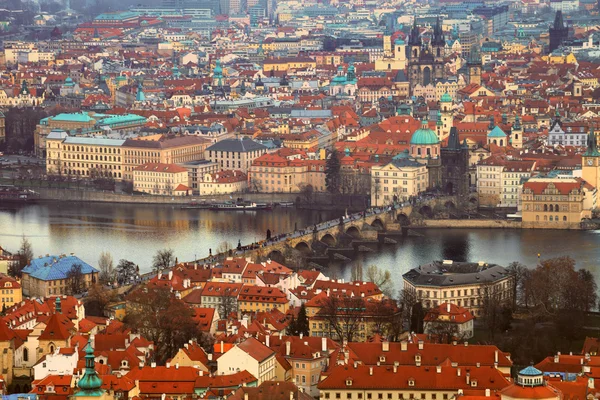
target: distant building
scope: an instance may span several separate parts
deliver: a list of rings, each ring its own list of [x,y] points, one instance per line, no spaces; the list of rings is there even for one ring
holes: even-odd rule
[[[22,298],[22,288],[20,283],[15,279],[3,273],[0,273],[0,288],[1,290],[0,305],[2,309],[10,307],[16,304],[21,302]]]
[[[248,175],[238,170],[223,170],[218,172],[206,173],[201,183],[199,183],[199,191],[200,195],[213,195],[239,193],[245,192],[248,187]]]
[[[482,262],[477,263],[461,262],[454,262],[450,260],[435,261],[430,264],[422,265],[409,271],[403,275],[404,289],[415,296],[417,302],[421,302],[424,308],[436,308],[443,303],[449,303],[464,307],[476,316],[480,316],[483,303],[486,296],[492,296],[501,302],[512,303],[513,292],[512,290],[513,280],[507,269],[499,265]]]
[[[551,53],[555,50],[559,48],[563,42],[568,36],[568,27],[564,23],[563,19],[562,10],[557,10],[556,13],[553,25],[549,29],[550,40],[549,45],[549,52]]]
[[[433,308],[428,311],[424,319],[424,333],[429,334],[439,334],[441,330],[443,332],[452,332],[455,337],[447,338],[440,338],[441,340],[448,339],[450,342],[453,338],[458,339],[469,339],[473,337],[473,325],[474,317],[470,311],[465,308],[449,303],[442,303],[437,308]],[[441,326],[449,325],[448,329],[437,329]]]
[[[255,159],[266,153],[267,147],[251,139],[243,138],[241,139],[226,139],[212,145],[205,150],[205,158],[219,165],[220,169],[233,169],[240,170],[246,174]]]
[[[189,186],[189,174],[187,169],[175,164],[149,163],[145,163],[133,169],[133,190],[157,195],[184,196],[191,194],[191,189]]]
[[[70,273],[74,266],[81,266],[82,282],[82,291],[89,287],[98,280],[99,270],[93,267],[77,257],[73,256],[58,255],[42,257],[31,260],[30,264],[25,267],[22,272],[22,279],[23,295],[31,297],[44,297],[52,295],[56,295],[71,294],[71,278]]]

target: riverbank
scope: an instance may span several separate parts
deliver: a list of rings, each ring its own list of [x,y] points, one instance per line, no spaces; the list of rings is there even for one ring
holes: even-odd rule
[[[36,193],[35,200],[42,202],[75,202],[137,204],[170,205],[183,205],[227,202],[233,199],[242,198],[247,201],[262,203],[293,203],[296,207],[311,210],[338,210],[343,211],[347,207],[353,211],[363,209],[364,196],[347,196],[342,203],[327,193],[317,193],[313,194],[311,201],[307,202],[296,193],[240,193],[229,195],[193,196],[164,196],[116,193],[109,191],[87,190],[72,188],[42,188],[36,187],[31,189]]]
[[[480,219],[464,219],[460,220],[454,219],[448,219],[438,220],[426,219],[419,222],[419,224],[413,224],[408,227],[410,229],[426,229],[430,228],[445,229],[461,228],[480,229],[522,229],[522,224],[520,221],[504,220]]]

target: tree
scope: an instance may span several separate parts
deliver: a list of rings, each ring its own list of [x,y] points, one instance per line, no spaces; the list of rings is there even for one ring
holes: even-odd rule
[[[313,200],[314,191],[314,187],[311,184],[301,183],[297,185],[299,189],[303,199],[307,204],[311,204]]]
[[[446,322],[436,321],[428,324],[426,333],[431,334],[432,338],[436,343],[445,344],[449,344],[455,341],[462,341],[465,339],[465,335],[459,333],[458,324],[454,323]]]
[[[230,296],[226,293],[219,296],[218,309],[219,317],[222,319],[228,319],[232,313],[237,313],[238,308],[237,307],[237,302],[235,297]]]
[[[392,277],[390,271],[386,270],[379,269],[376,265],[370,265],[367,269],[366,278],[367,276],[367,281],[371,282],[378,286],[384,295],[390,298],[393,297],[393,286]]]
[[[158,274],[158,273],[169,268],[174,264],[175,260],[174,253],[172,249],[164,249],[158,250],[153,259],[153,265],[152,263],[153,272]]]
[[[85,309],[86,315],[97,316],[103,317],[105,314],[106,306],[110,303],[112,299],[111,292],[104,287],[103,285],[99,284],[93,284],[88,291],[88,295],[85,299]]]
[[[102,251],[99,257],[98,264],[100,271],[99,278],[101,282],[106,283],[111,283],[114,278],[115,273],[114,268],[113,259],[110,253],[106,251]]]
[[[300,308],[296,322],[296,335],[302,334],[305,336],[309,336],[310,333],[309,328],[309,323],[306,311],[305,305],[301,304]]]
[[[135,282],[138,276],[138,269],[135,263],[121,258],[117,267],[116,272],[116,276],[117,282],[121,285],[126,284],[130,284]]]
[[[32,247],[31,243],[27,237],[23,234],[20,247],[17,254],[18,258],[18,262],[12,265],[11,274],[16,277],[21,277],[22,271],[30,262],[34,256]]]
[[[512,313],[511,305],[504,302],[499,298],[498,294],[493,291],[493,285],[487,285],[483,287],[482,307],[481,314],[483,323],[488,332],[490,339],[494,340],[496,333],[508,331],[511,327]]]
[[[341,165],[338,153],[336,150],[333,150],[326,161],[325,170],[325,180],[327,191],[332,194],[340,194],[341,178],[340,173]]]
[[[366,307],[364,299],[359,297],[340,297],[332,296],[323,300],[319,314],[327,321],[329,328],[331,334],[339,340],[353,342],[355,338],[359,333],[359,328],[366,311]]]
[[[156,288],[140,287],[129,295],[127,299],[129,307],[124,322],[127,327],[151,341],[155,342],[155,349],[154,356],[157,363],[162,364],[172,357],[190,340],[195,339],[204,347],[211,339],[201,331],[199,325],[194,319],[194,311],[180,300],[167,288]]]
[[[379,199],[379,195],[381,192],[381,187],[382,187],[380,178],[374,178],[371,186],[371,190],[374,195],[375,200],[375,204],[371,204],[371,205],[376,207],[380,205],[378,199]]]
[[[411,317],[410,322],[411,331],[418,334],[423,333],[424,323],[425,312],[421,302],[416,302],[412,307]]]
[[[526,307],[527,307],[528,301],[528,296],[527,291],[525,287],[525,282],[529,273],[528,269],[525,265],[515,261],[509,264],[508,268],[507,268],[510,274],[513,278],[512,285],[513,307],[515,310],[520,303]]]
[[[67,279],[68,285],[67,289],[70,295],[74,295],[82,293],[85,289],[85,278],[82,272],[82,266],[80,263],[76,263],[71,266],[71,268],[67,274]]]

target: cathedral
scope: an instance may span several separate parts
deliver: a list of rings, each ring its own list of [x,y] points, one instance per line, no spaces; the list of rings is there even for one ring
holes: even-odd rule
[[[408,44],[408,63],[409,79],[411,90],[418,85],[424,86],[433,85],[435,81],[445,79],[444,62],[445,46],[446,44],[439,17],[438,18],[429,43],[423,43],[415,18],[410,34]]]

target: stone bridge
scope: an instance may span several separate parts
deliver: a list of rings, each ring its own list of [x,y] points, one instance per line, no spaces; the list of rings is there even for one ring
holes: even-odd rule
[[[288,234],[279,240],[242,252],[244,256],[254,258],[264,257],[279,260],[283,259],[292,249],[308,255],[318,252],[326,252],[327,248],[347,247],[354,242],[374,242],[378,240],[378,233],[388,231],[400,231],[402,226],[408,226],[412,208],[409,204],[395,209],[381,209],[380,211],[368,213],[364,216],[360,214],[355,214],[343,219],[343,224],[340,219],[325,222]]]

